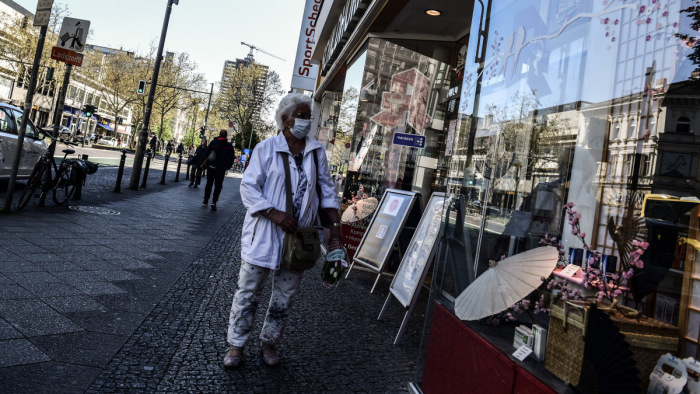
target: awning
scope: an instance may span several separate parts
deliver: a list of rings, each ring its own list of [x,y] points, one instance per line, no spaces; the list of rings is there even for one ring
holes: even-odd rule
[[[99,126],[109,131],[114,131],[114,129],[108,125],[103,124],[99,123],[97,123],[97,126]]]

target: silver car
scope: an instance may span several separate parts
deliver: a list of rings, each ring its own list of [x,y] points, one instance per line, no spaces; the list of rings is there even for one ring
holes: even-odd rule
[[[18,131],[22,115],[22,110],[11,105],[0,103],[0,180],[6,180],[10,178],[11,172],[16,150]],[[40,134],[40,130],[34,126],[32,122],[28,120],[17,176],[20,178],[28,178],[37,162],[48,146]]]

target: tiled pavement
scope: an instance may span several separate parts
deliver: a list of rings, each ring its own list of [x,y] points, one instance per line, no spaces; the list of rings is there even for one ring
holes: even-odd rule
[[[101,169],[102,178],[95,176],[77,207],[90,207],[101,214],[29,205],[21,214],[0,215],[0,391],[5,392],[228,391],[249,392],[405,392],[407,381],[414,381],[426,299],[422,294],[403,340],[396,347],[392,344],[403,313],[397,302],[381,322],[376,319],[387,294],[389,281],[384,278],[373,295],[369,293],[374,277],[357,269],[338,288],[327,290],[321,286],[318,267],[306,273],[281,347],[282,367],[270,369],[260,363],[255,345],[245,349],[246,361],[240,369],[232,372],[221,369],[227,319],[239,264],[240,232],[244,211],[238,193],[239,178],[227,177],[216,214],[200,207],[202,191],[187,188],[185,182],[156,185],[160,174],[154,171],[148,191],[111,193],[115,171]],[[257,318],[257,331],[262,321],[262,311]]]

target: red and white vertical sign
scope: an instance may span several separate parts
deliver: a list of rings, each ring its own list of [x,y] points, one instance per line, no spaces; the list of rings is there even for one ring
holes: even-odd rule
[[[316,23],[321,6],[322,0],[306,0],[306,3],[303,16],[297,51],[292,78],[291,87],[293,88],[311,91],[315,90],[316,80],[318,73],[318,65],[311,63],[311,58],[315,45],[315,41]]]

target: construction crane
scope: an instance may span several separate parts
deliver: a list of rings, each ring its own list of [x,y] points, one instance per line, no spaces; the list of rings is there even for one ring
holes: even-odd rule
[[[286,60],[280,57],[270,53],[260,48],[250,44],[243,42],[240,44],[250,47],[250,51],[247,57],[251,59],[253,59],[253,51],[256,50],[259,52],[263,53],[283,61],[287,61]]]

